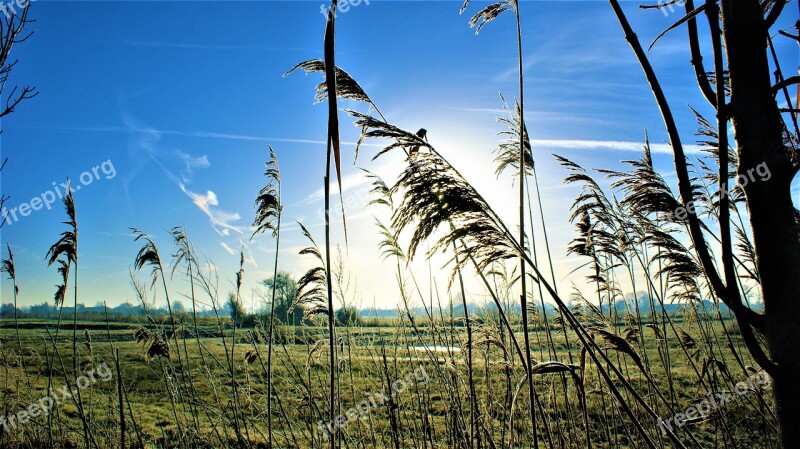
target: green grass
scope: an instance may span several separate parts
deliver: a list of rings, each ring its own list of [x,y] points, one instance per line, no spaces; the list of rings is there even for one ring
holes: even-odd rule
[[[189,367],[181,373],[171,339],[171,359],[147,357],[147,344],[133,341],[133,327],[119,323],[79,322],[78,366],[85,372],[104,363],[113,368],[112,346],[119,350],[122,380],[126,391],[125,407],[128,445],[151,447],[196,447],[266,447],[266,375],[258,356],[252,364],[245,363],[246,352],[257,349],[265,363],[266,345],[253,343],[247,330],[237,329],[233,363],[236,388],[232,389],[229,365],[232,331],[226,330],[225,346],[221,337],[200,339],[201,351],[195,338],[184,339]],[[339,333],[349,344],[338,347],[341,414],[384,389],[387,384],[423,367],[430,383],[409,388],[393,397],[396,404],[372,407],[366,417],[345,426],[344,441],[353,447],[392,447],[392,412],[402,447],[419,447],[423,439],[428,447],[450,447],[458,436],[452,421],[470,418],[464,351],[430,353],[410,349],[423,343],[456,348],[462,344],[463,328],[449,328],[447,320],[434,328],[420,327],[417,334],[408,326],[369,328],[339,328]],[[317,447],[325,443],[316,423],[326,417],[327,344],[279,344],[274,348],[273,379],[276,394],[273,407],[276,447]],[[45,326],[53,328],[56,323],[44,320],[20,321],[26,369],[20,365],[13,325],[0,328],[4,414],[8,416],[45,396],[48,376],[46,357],[53,352]],[[505,366],[501,348],[478,343],[474,348],[474,369],[479,407],[485,414],[483,439],[490,438],[498,444],[508,440],[506,382],[515,384],[524,378],[518,359]],[[628,447],[633,432],[630,422],[622,417],[590,363],[585,380],[587,411],[594,447]],[[536,376],[536,386],[553,436],[564,441],[580,441],[582,429],[578,390],[572,382],[563,383],[558,375]],[[647,357],[650,374],[680,412],[702,397],[697,380],[675,337],[667,340],[675,361],[670,366],[671,381],[657,363],[659,342],[645,334],[643,358]],[[99,381],[83,391],[84,407],[97,445],[104,448],[119,447],[119,407],[116,374],[110,382]],[[74,403],[67,401],[52,410],[54,438],[65,447],[80,446],[82,425]],[[39,417],[0,439],[8,446],[29,447],[48,441],[47,418]],[[71,323],[61,330],[52,378],[56,389],[77,377],[71,372]],[[737,402],[726,407],[725,413],[739,424],[742,442],[762,437],[752,433],[764,424],[747,410],[754,405]],[[630,357],[610,350],[608,354],[636,389],[650,401],[654,394]],[[513,424],[519,441],[529,441],[532,426],[525,419],[530,401],[522,388]],[[549,360],[542,329],[530,334],[535,361]],[[324,341],[325,328],[295,328],[298,338],[307,342]],[[716,430],[713,422],[691,427],[698,439],[713,443]],[[563,334],[553,331],[556,360],[570,360]],[[722,360],[736,380],[746,379],[732,358]],[[89,329],[92,352],[83,343],[83,329]],[[759,393],[746,398],[758,407]],[[671,414],[662,407],[657,410],[666,420]],[[721,333],[721,326],[715,322],[710,329]],[[572,345],[574,364],[580,352]],[[607,441],[607,430],[613,431],[612,442]],[[650,426],[642,410],[636,412]]]

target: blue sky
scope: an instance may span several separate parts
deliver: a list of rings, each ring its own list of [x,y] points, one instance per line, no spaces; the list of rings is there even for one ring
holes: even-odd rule
[[[13,49],[17,64],[11,82],[35,85],[41,93],[2,121],[2,155],[10,160],[2,174],[2,191],[12,197],[6,207],[15,207],[105,162],[108,169],[75,194],[80,228],[80,303],[135,301],[127,275],[138,248],[128,228],[134,226],[151,233],[167,258],[172,250],[166,229],[185,226],[196,248],[210,258],[219,273],[220,297],[232,288],[241,248],[247,253],[245,297],[257,302],[256,283],[271,275],[274,243],[267,235],[249,243],[253,199],[263,183],[262,172],[269,144],[277,151],[282,171],[285,211],[280,267],[299,277],[310,262],[296,253],[306,245],[295,222],[300,219],[322,241],[322,190],[325,159],[326,109],[312,102],[319,75],[281,75],[299,61],[321,57],[324,22],[319,2],[70,2],[38,0],[31,9],[33,37]],[[391,122],[410,130],[426,127],[430,141],[460,169],[514,225],[514,192],[509,178],[495,178],[491,160],[501,127],[494,119],[503,114],[498,92],[511,102],[516,92],[516,45],[512,15],[502,16],[476,36],[466,22],[485,3],[477,2],[461,17],[457,2],[403,2],[372,0],[339,15],[337,22],[337,63],[357,79]],[[653,143],[664,144],[666,137],[650,91],[607,1],[530,1],[522,3],[526,92],[526,118],[533,138],[548,226],[561,284],[582,283],[581,275],[566,275],[582,261],[565,258],[565,245],[574,234],[567,218],[575,189],[561,185],[565,173],[549,154],[557,153],[591,167],[616,168],[619,160],[637,158],[646,128]],[[391,263],[381,263],[372,215],[386,218],[382,211],[365,208],[368,187],[359,167],[393,179],[399,160],[370,161],[377,147],[367,146],[354,166],[353,148],[359,132],[342,113],[345,193],[351,240],[345,256],[361,306],[395,307],[397,296]],[[0,237],[15,250],[22,305],[51,301],[58,275],[46,266],[43,256],[65,226],[62,207],[38,210],[1,230]],[[679,121],[685,143],[693,143],[696,126],[688,105],[711,117],[710,110],[695,86],[683,29],[678,29],[657,44],[649,54]],[[642,41],[648,43],[679,16],[639,10],[636,2],[623,4]],[[671,159],[664,146],[656,146],[656,163],[671,180]],[[788,61],[797,60],[797,48],[779,38],[777,51]],[[171,283],[175,298],[187,289],[178,277]],[[2,300],[10,301],[10,287],[3,281]],[[338,223],[334,233],[341,244],[343,233]],[[786,14],[781,29],[791,25],[791,14]]]

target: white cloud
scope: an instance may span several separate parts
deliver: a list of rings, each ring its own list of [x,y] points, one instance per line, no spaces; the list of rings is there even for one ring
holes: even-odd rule
[[[124,116],[123,120],[126,126],[121,127],[29,127],[24,129],[45,129],[75,131],[86,132],[106,132],[110,133],[121,132],[132,133],[130,132],[145,133],[149,133],[152,135],[157,135],[159,140],[161,135],[171,135],[200,138],[212,138],[230,140],[255,141],[269,143],[279,142],[286,143],[293,143],[317,145],[327,145],[327,141],[323,140],[275,137],[201,131],[181,131],[157,129],[146,125],[128,116]],[[361,147],[367,147],[382,148],[383,145],[375,143],[361,143]],[[355,146],[359,142],[346,141],[342,141],[340,145],[350,145]]]
[[[218,209],[219,203],[216,195],[213,191],[209,191],[204,195],[198,194],[187,189],[183,183],[179,181],[171,174],[169,174],[183,192],[190,197],[195,205],[208,216],[212,227],[222,236],[229,236],[231,231],[241,235],[244,229],[233,224],[241,219],[240,213],[230,213]]]
[[[245,241],[240,238],[238,241],[243,249],[244,254],[245,258],[245,262],[252,264],[256,269],[258,265],[254,257],[251,249],[251,245],[246,241]]]
[[[181,176],[184,183],[189,183],[191,180],[195,169],[200,168],[209,168],[211,165],[206,154],[198,157],[192,156],[180,150],[175,150],[174,153],[177,158],[181,160],[185,167],[181,171]]]
[[[223,249],[231,255],[236,255],[237,253],[224,242],[221,241],[219,242]]]
[[[603,150],[643,152],[643,142],[625,141],[597,140],[532,140],[532,144],[534,148],[538,147],[583,150]],[[651,152],[657,153],[672,154],[672,147],[667,144],[656,144],[650,143]],[[683,145],[684,152],[688,154],[697,154],[701,153],[701,145]]]
[[[359,172],[344,176],[342,179],[342,195],[348,191],[369,183],[370,181],[364,173]],[[320,188],[299,202],[299,206],[307,206],[323,200],[324,198],[324,188]],[[339,195],[338,181],[334,181],[330,183],[330,196],[333,197]]]
[[[234,224],[241,219],[240,213],[232,213],[224,211],[219,208],[219,201],[216,194],[209,189],[206,194],[198,194],[186,188],[186,179],[185,172],[180,172],[183,177],[179,178],[160,161],[159,156],[166,152],[155,144],[161,139],[162,132],[145,125],[131,116],[124,115],[123,120],[130,135],[128,146],[129,151],[138,155],[143,151],[162,169],[166,176],[178,186],[192,201],[197,207],[207,215],[213,229],[222,236],[228,236],[233,232],[237,234],[244,234],[243,229]],[[178,156],[184,164],[185,170],[190,171],[196,168],[205,168],[211,166],[206,156],[193,157],[180,150],[176,150],[171,154]]]

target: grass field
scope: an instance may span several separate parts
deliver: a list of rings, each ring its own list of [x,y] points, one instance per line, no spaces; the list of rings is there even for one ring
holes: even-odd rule
[[[123,383],[122,404],[129,447],[267,447],[265,348],[261,330],[227,328],[223,339],[217,328],[201,329],[220,336],[196,339],[182,331],[178,351],[169,338],[169,358],[149,353],[148,341],[134,342],[135,326],[122,323],[79,322],[79,373],[72,373],[71,329],[60,330],[52,371],[53,391],[68,383],[74,392],[77,378],[93,370],[103,373],[81,391],[85,418],[97,447],[119,447],[121,423],[118,382]],[[340,328],[338,386],[342,403],[337,414],[352,419],[340,428],[345,447],[456,447],[470,426],[470,394],[462,323],[446,319],[413,325],[397,321],[397,326]],[[273,374],[275,447],[318,447],[327,443],[327,419],[326,401],[327,351],[324,328],[302,327],[294,329],[297,340],[308,344],[286,343],[274,347]],[[630,436],[635,431],[611,401],[606,387],[590,365],[579,383],[563,372],[535,376],[540,413],[537,418],[539,438],[553,438],[555,447],[575,447],[583,440],[581,384],[585,391],[586,417],[593,447],[639,447]],[[474,341],[474,388],[482,446],[526,445],[533,437],[527,416],[531,401],[520,386],[525,374],[517,357],[500,342],[493,342],[490,328],[497,323],[485,322],[485,342]],[[19,324],[24,351],[18,352],[13,326],[6,321],[0,333],[3,344],[2,370],[4,414],[7,418],[48,396],[48,356],[52,355],[56,321],[22,320]],[[702,343],[696,346],[695,369],[682,354],[682,343],[673,338],[665,345],[657,338],[645,338],[635,342],[637,354],[652,368],[647,371],[675,411],[681,411],[703,399],[694,369],[706,370],[708,355],[703,353]],[[768,445],[773,426],[771,417],[762,415],[769,392],[758,389],[713,412],[720,417],[690,426],[695,438],[712,448],[722,422],[735,430],[734,438],[741,444]],[[75,401],[66,398],[46,415],[35,416],[3,436],[3,447],[50,447],[80,447],[82,424]],[[556,354],[547,354],[547,333],[539,329],[531,335],[536,360],[570,360],[579,364],[580,351],[574,343],[567,345],[563,334],[554,329],[551,333]],[[650,403],[656,394],[629,354],[610,350],[611,359]],[[703,325],[710,334],[721,334],[719,323],[679,323],[688,334],[696,334]],[[746,380],[747,376],[730,357],[720,361],[735,381]],[[640,408],[634,412],[651,427],[653,420]],[[654,407],[665,420],[672,415],[665,405]],[[668,371],[658,361],[668,352],[672,356]],[[652,437],[671,447],[663,434],[653,433]],[[115,350],[119,355],[120,372],[116,373]],[[727,380],[710,378],[706,379],[726,386]]]

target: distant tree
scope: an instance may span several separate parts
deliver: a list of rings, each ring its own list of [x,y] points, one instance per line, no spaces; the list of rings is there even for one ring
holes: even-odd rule
[[[244,307],[239,298],[238,299],[234,293],[229,293],[228,300],[226,307],[233,322],[237,324],[241,324],[246,317],[246,312]]]
[[[362,322],[361,318],[360,313],[355,307],[342,307],[335,312],[336,319],[337,321],[337,325],[350,326],[360,325]]]
[[[51,304],[47,302],[43,302],[42,304],[30,306],[29,311],[30,314],[39,317],[47,317],[52,315],[55,310]]]
[[[303,310],[300,306],[291,308],[297,293],[297,282],[289,273],[283,272],[279,272],[277,277],[266,279],[261,283],[271,291],[275,290],[275,302],[274,315],[277,320],[285,324],[298,325],[302,324],[303,320]]]
[[[174,312],[184,312],[187,310],[186,309],[183,303],[179,300],[176,300],[172,302],[172,308]]]
[[[4,318],[14,318],[15,314],[15,308],[13,304],[7,303],[9,304],[2,304],[2,306],[0,306],[0,315]],[[19,311],[16,312],[19,314]]]

